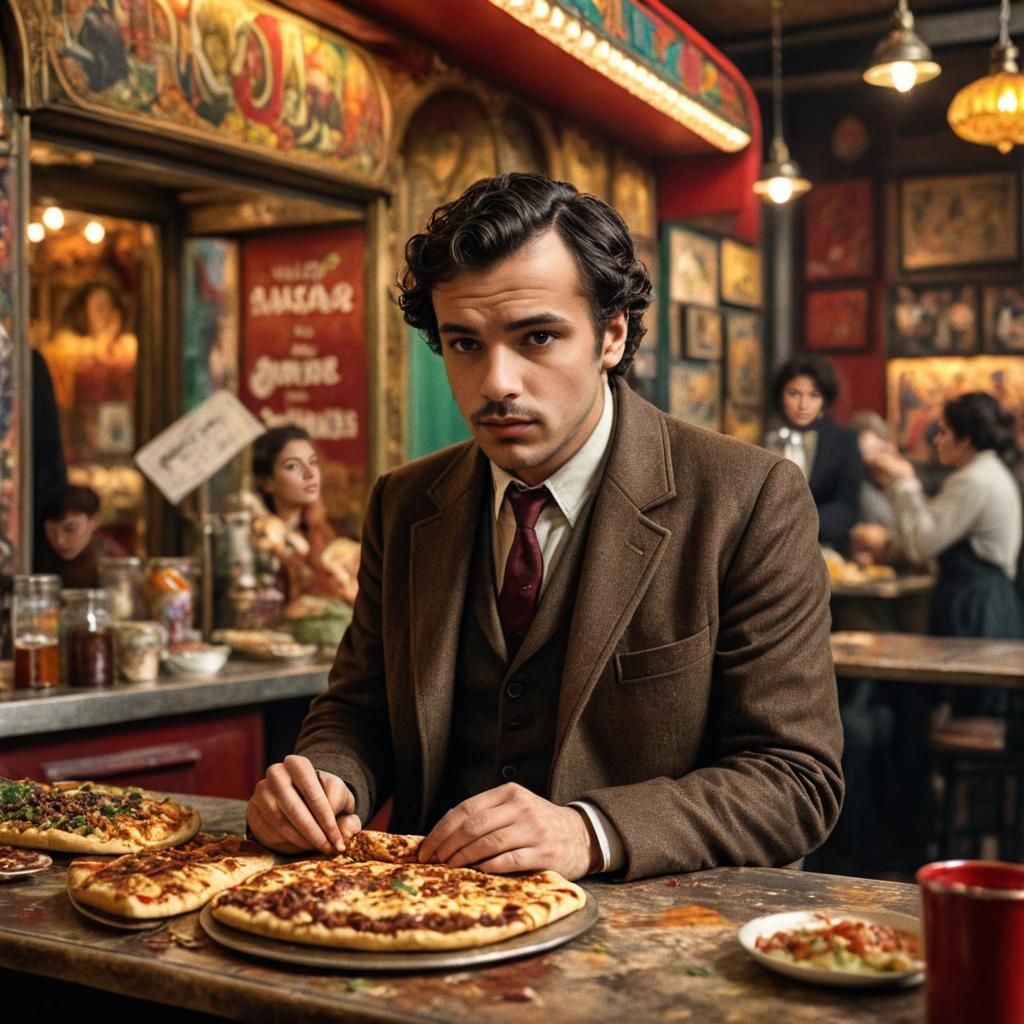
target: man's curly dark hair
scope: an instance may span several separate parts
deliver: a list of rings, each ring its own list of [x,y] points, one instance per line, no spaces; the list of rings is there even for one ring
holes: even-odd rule
[[[529,173],[509,173],[476,182],[454,201],[436,208],[423,232],[412,235],[405,247],[406,264],[399,277],[400,303],[406,323],[423,331],[432,350],[439,353],[442,347],[432,300],[432,288],[462,271],[487,269],[551,227],[556,230],[574,256],[591,309],[598,345],[609,319],[624,309],[628,325],[624,355],[609,374],[625,374],[646,330],[642,317],[651,301],[652,285],[621,215],[602,200],[579,191],[570,184]]]

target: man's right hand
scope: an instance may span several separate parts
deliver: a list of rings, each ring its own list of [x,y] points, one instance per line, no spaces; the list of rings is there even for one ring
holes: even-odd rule
[[[246,808],[246,820],[253,836],[266,847],[285,853],[295,853],[316,849],[330,856],[343,851],[347,842],[362,826],[359,818],[355,813],[355,798],[343,781],[333,774],[316,770],[308,759],[299,755],[288,755],[283,762],[269,766],[264,779],[259,782]]]

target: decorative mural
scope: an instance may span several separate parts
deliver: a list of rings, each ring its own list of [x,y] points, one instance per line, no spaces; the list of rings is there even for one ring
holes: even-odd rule
[[[18,522],[17,405],[14,368],[15,242],[14,233],[17,165],[13,141],[14,114],[10,100],[0,100],[0,572],[9,573],[15,571],[16,545],[15,539],[18,535]]]
[[[83,106],[147,118],[177,129],[273,151],[286,158],[319,161],[342,173],[373,179],[383,171],[391,119],[386,95],[369,58],[342,38],[258,0],[51,0],[48,22],[49,57],[68,99]]]
[[[562,6],[573,11],[579,18],[617,45],[631,52],[676,87],[727,120],[749,132],[753,127],[746,99],[737,88],[735,83],[703,49],[679,28],[660,17],[653,10],[641,6],[633,0],[559,0]]]

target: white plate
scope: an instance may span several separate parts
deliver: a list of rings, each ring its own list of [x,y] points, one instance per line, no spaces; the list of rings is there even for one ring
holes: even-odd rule
[[[23,865],[11,870],[0,870],[0,882],[12,881],[17,880],[42,871],[49,867],[52,863],[52,859],[48,854],[33,851],[31,860]],[[23,849],[19,849],[22,854],[27,852]]]
[[[823,924],[818,915],[826,915],[834,922],[847,920],[888,926],[913,935],[923,944],[920,920],[912,916],[893,911],[854,912],[836,909],[781,913],[760,917],[750,921],[740,929],[738,937],[741,944],[751,957],[770,970],[806,982],[828,986],[855,987],[910,986],[922,983],[924,976],[923,968],[899,972],[863,973],[825,969],[797,964],[760,952],[755,945],[760,937],[769,937],[777,932]]]

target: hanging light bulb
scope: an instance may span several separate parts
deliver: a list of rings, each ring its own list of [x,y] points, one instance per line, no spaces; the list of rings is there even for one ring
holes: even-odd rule
[[[892,16],[892,30],[876,47],[871,65],[864,73],[863,78],[868,84],[893,89],[901,93],[909,92],[915,85],[932,80],[941,73],[941,66],[933,60],[930,48],[915,31],[913,14],[909,10],[907,0],[899,0]]]
[[[26,234],[29,241],[33,243],[39,243],[45,238],[46,230],[42,223],[33,221],[28,224],[26,230]]]
[[[782,88],[781,0],[772,0],[772,74],[773,134],[768,160],[763,164],[759,179],[753,184],[753,191],[765,201],[778,205],[783,205],[792,199],[808,192],[812,187],[810,181],[803,177],[797,164],[791,157],[783,133]]]
[[[1001,0],[999,19],[999,39],[990,52],[990,73],[960,89],[948,108],[947,121],[956,135],[968,142],[995,147],[1001,154],[1009,153],[1015,145],[1024,143],[1024,74],[1020,73],[1017,61],[1019,51],[1009,38],[1010,0]]]
[[[93,244],[98,244],[103,241],[106,233],[104,226],[99,221],[91,220],[86,225],[83,230],[83,234],[88,241]]]
[[[57,205],[52,205],[45,208],[42,217],[42,221],[46,228],[53,231],[58,231],[63,228],[65,221],[65,217],[63,211]]]

